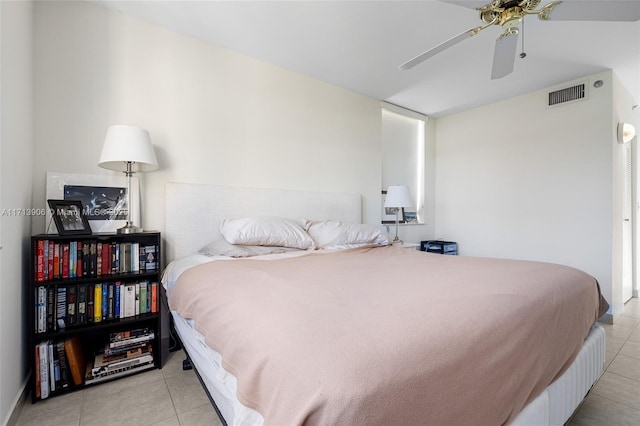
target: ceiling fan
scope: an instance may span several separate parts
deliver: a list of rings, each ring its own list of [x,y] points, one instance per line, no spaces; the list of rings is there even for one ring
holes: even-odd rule
[[[537,15],[540,20],[546,21],[550,20],[559,21],[565,20],[582,21],[637,21],[640,17],[640,2],[636,1],[553,1],[543,6],[538,8],[542,0],[493,0],[484,6],[478,7],[478,1],[442,0],[449,3],[478,10],[483,24],[479,26],[468,30],[446,41],[400,65],[400,69],[409,70],[429,58],[451,47],[493,25],[500,26],[504,30],[498,37],[495,44],[491,79],[498,79],[510,74],[513,70],[520,26],[527,15]]]

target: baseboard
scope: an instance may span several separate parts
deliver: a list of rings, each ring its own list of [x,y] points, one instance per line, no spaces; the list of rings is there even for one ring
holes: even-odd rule
[[[607,313],[597,320],[601,323],[608,324],[613,324],[614,322],[614,318],[612,314]]]
[[[608,324],[615,324],[620,320],[622,316],[622,312],[617,312],[619,313],[613,314],[607,313],[601,317],[598,321],[601,323]]]
[[[23,407],[26,402],[29,395],[28,389],[28,385],[30,378],[29,374],[22,384],[18,393],[11,406],[10,415],[4,420],[3,426],[14,426],[17,422],[19,418],[22,411]]]

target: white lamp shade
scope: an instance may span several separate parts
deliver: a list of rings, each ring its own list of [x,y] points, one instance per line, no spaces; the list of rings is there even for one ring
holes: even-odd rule
[[[103,168],[120,171],[127,171],[127,162],[131,162],[131,171],[152,171],[157,169],[158,165],[149,134],[146,130],[135,126],[119,125],[113,125],[108,129],[98,165]]]
[[[394,186],[390,186],[388,187],[384,205],[384,207],[391,207],[395,208],[406,207],[413,207],[413,201],[408,190],[407,186],[401,185],[396,185]]]
[[[635,137],[636,133],[635,127],[631,124],[622,122],[620,122],[617,129],[618,137],[618,141],[621,143],[626,143],[630,141]]]

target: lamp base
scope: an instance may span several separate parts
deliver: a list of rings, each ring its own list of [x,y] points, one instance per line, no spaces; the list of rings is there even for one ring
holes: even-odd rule
[[[126,223],[128,224],[116,230],[117,234],[128,234],[139,233],[143,231],[142,227],[138,227],[129,222]]]

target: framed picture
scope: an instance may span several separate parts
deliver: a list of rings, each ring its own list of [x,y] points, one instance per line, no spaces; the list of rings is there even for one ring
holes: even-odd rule
[[[414,212],[404,211],[404,218],[406,222],[407,223],[411,224],[414,223],[418,223],[417,216],[417,212]]]
[[[92,233],[90,226],[86,217],[82,202],[78,200],[50,200],[48,202],[59,235],[88,235]]]
[[[126,224],[126,219],[129,208],[127,204],[127,182],[124,173],[109,175],[98,175],[70,174],[54,172],[47,172],[46,198],[54,200],[80,200],[83,206],[85,215],[93,232],[98,233],[114,232]],[[131,219],[135,224],[140,224],[140,199],[138,178],[134,176],[131,180]],[[49,211],[47,211],[46,222],[47,233],[48,233],[53,219]]]
[[[399,223],[406,223],[404,208],[385,207],[385,203],[387,191],[383,189],[382,194],[382,198],[381,202],[382,208],[382,224],[396,224],[396,211],[398,211],[398,217]]]

